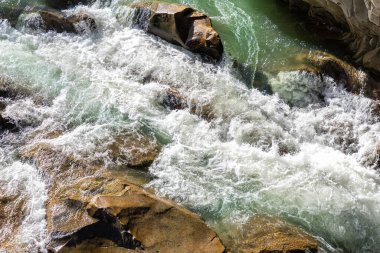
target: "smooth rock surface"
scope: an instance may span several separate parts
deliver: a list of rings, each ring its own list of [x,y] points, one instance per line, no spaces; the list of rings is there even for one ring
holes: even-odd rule
[[[307,234],[301,229],[295,226],[289,224],[278,218],[267,216],[260,216],[253,218],[244,225],[241,229],[241,234],[235,240],[236,245],[233,246],[233,252],[250,253],[314,253],[318,252],[318,242],[313,238]]]
[[[188,6],[184,5],[154,1],[150,3],[135,4],[131,6],[137,9],[136,15],[140,18],[135,19],[140,26],[144,28],[148,32],[154,34],[169,42],[179,45],[195,53],[206,55],[214,59],[219,60],[222,58],[223,50],[222,42],[219,35],[212,26],[211,19],[205,14],[195,10]]]

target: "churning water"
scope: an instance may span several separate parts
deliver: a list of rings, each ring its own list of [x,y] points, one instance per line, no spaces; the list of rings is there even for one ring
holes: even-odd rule
[[[187,3],[209,14],[212,18],[225,43],[227,53],[223,61],[217,65],[204,62],[197,56],[134,28],[131,23],[131,11],[118,0],[106,5],[98,1],[92,6],[79,6],[67,12],[86,11],[95,17],[98,27],[96,33],[84,33],[79,35],[36,32],[19,25],[17,30],[5,21],[0,22],[0,73],[13,81],[13,88],[27,94],[15,100],[6,100],[7,106],[2,115],[15,119],[22,132],[3,134],[0,150],[0,184],[9,191],[16,189],[28,200],[27,216],[18,232],[20,243],[28,245],[31,252],[43,250],[46,237],[46,228],[44,204],[47,198],[46,182],[33,165],[21,162],[16,152],[25,146],[48,142],[64,152],[86,157],[107,159],[106,147],[119,132],[135,132],[152,135],[165,146],[150,170],[155,177],[148,185],[155,188],[159,195],[170,197],[197,212],[221,234],[226,226],[243,223],[256,214],[267,214],[280,216],[302,227],[321,241],[325,252],[380,252],[380,176],[374,169],[378,159],[376,149],[380,135],[380,122],[371,112],[372,100],[350,94],[332,80],[321,81],[316,75],[298,72],[281,72],[268,80],[276,95],[268,95],[251,86],[251,82],[239,77],[233,67],[233,60],[237,60],[254,71],[274,63],[282,65],[291,54],[313,47],[283,32],[267,15],[273,7],[272,3],[237,0],[178,1]],[[208,121],[192,114],[187,110],[171,111],[162,106],[162,100],[168,87],[175,87],[190,100],[196,99],[200,105],[211,105],[214,119]],[[58,138],[48,139],[42,134],[56,131],[62,133]]]

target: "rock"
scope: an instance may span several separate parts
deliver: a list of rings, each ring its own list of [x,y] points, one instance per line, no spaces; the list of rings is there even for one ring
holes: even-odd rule
[[[313,73],[322,77],[320,78],[328,77],[332,78],[336,83],[341,84],[349,91],[357,94],[361,93],[368,97],[376,100],[380,99],[380,87],[377,81],[371,77],[371,76],[348,63],[331,54],[316,50],[308,53],[301,53],[294,56],[286,67],[275,68],[268,71],[272,73],[277,73],[281,71],[289,72],[290,71],[303,71]]]
[[[110,157],[112,161],[116,163],[121,164],[130,168],[134,168],[141,169],[149,167],[157,157],[161,149],[161,147],[154,138],[147,136],[125,133],[127,134],[122,134],[115,137],[114,140],[108,147],[110,151]]]
[[[13,244],[13,241],[18,229],[22,222],[25,216],[26,212],[26,200],[19,192],[15,191],[10,192],[4,185],[0,185],[0,249],[9,249],[9,252],[15,252],[20,249],[16,249]]]
[[[0,133],[7,130],[12,132],[16,132],[18,131],[18,127],[17,126],[13,120],[7,117],[3,117],[0,112]]]
[[[252,219],[242,227],[241,231],[238,236],[234,241],[233,252],[250,253],[314,253],[318,252],[318,242],[313,238],[298,227],[291,225],[278,218],[266,216],[259,216]]]
[[[139,24],[142,27],[148,32],[158,36],[167,41],[181,46],[195,53],[206,55],[214,59],[219,60],[222,58],[223,50],[223,46],[219,35],[213,27],[210,18],[204,14],[185,5],[154,1],[151,3],[135,4],[131,6],[137,9],[136,16],[141,17],[135,19]]]
[[[380,73],[380,67],[378,58],[378,54],[380,46],[380,40],[378,39],[380,35],[380,2],[377,0],[349,0],[345,1],[335,0],[285,0],[292,9],[296,8],[307,12],[313,24],[321,29],[317,30],[320,37],[319,30],[332,31],[331,34],[335,34],[335,40],[339,41],[346,46],[346,49],[352,52],[352,56],[356,62],[360,62],[363,66],[370,70],[378,76]]]
[[[74,247],[65,247],[58,252],[61,253],[95,253],[93,252],[100,253],[133,253],[144,252],[141,250],[137,250],[127,249],[122,247],[118,247],[115,243],[109,240],[104,239],[100,238],[93,238],[95,239],[86,240],[83,242],[79,244]]]
[[[183,110],[189,108],[191,113],[200,117],[208,121],[210,121],[214,118],[215,118],[214,114],[210,105],[206,104],[207,105],[200,105],[200,103],[195,99],[189,99],[183,96],[177,89],[173,88],[168,88],[163,96],[162,105],[171,110]]]
[[[105,177],[95,177],[78,180],[75,184],[63,186],[51,200],[55,203],[49,203],[48,210],[48,227],[52,237],[63,243],[61,245],[52,243],[49,249],[55,252],[72,252],[71,249],[80,247],[84,241],[95,237],[113,241],[119,247],[148,252],[224,252],[224,247],[215,233],[196,215],[172,202],[158,198],[151,193],[122,179],[113,179]],[[79,215],[61,215],[69,210],[71,214],[78,206],[82,210]],[[63,211],[55,211],[63,208]]]
[[[103,252],[98,248],[103,248],[105,240],[108,252],[224,252],[224,247],[215,233],[196,215],[170,201],[159,198],[152,193],[127,181],[124,174],[121,178],[116,177],[114,173],[103,167],[101,163],[88,161],[82,156],[80,160],[73,154],[66,154],[50,145],[41,143],[22,150],[20,154],[25,158],[34,159],[38,170],[44,174],[51,183],[49,187],[49,198],[46,209],[47,213],[47,225],[50,241],[47,249],[53,252],[89,252],[85,245],[97,245],[93,250],[97,252]],[[142,138],[133,140],[133,135],[122,134],[123,138],[118,139],[112,144],[114,149],[112,153],[116,156],[123,155],[124,149],[141,147],[149,143],[155,149],[154,142]],[[141,158],[136,158],[136,162],[145,161]]]
[[[92,31],[96,29],[96,24],[95,19],[88,14],[81,12],[68,15],[62,12],[52,9],[42,7],[35,7],[30,10],[28,14],[37,14],[41,17],[42,23],[38,24],[35,22],[24,22],[28,27],[34,29],[39,28],[48,31],[55,31],[59,33],[65,32],[74,33],[82,33],[88,31]]]
[[[12,4],[8,2],[0,2],[0,20],[6,20],[13,26],[15,26],[17,22],[18,18],[23,11],[25,6],[21,6]]]

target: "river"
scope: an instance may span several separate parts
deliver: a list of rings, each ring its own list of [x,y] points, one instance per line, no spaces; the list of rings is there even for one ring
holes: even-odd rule
[[[28,146],[47,142],[63,152],[87,159],[104,159],[111,169],[117,162],[108,160],[107,146],[121,131],[154,136],[164,147],[159,156],[150,168],[146,186],[154,188],[159,195],[171,198],[199,214],[220,234],[228,234],[228,228],[245,222],[259,213],[279,216],[303,228],[321,242],[321,252],[380,252],[380,175],[373,168],[377,158],[375,153],[377,142],[380,138],[380,122],[371,112],[372,100],[349,93],[331,80],[321,81],[317,76],[296,71],[282,72],[268,80],[274,94],[253,85],[254,73],[275,66],[286,66],[288,59],[297,53],[317,49],[294,31],[292,18],[273,1],[263,0],[204,0],[172,1],[188,4],[210,15],[224,43],[226,54],[219,64],[207,63],[199,57],[135,28],[131,23],[131,11],[119,1],[97,2],[90,6],[77,6],[67,12],[85,11],[95,16],[98,27],[97,32],[78,35],[52,32],[32,32],[22,26],[15,29],[4,21],[0,23],[0,73],[12,79],[13,88],[30,94],[17,100],[5,100],[8,105],[2,114],[15,119],[22,132],[1,135],[0,158],[0,186],[7,191],[20,191],[27,199],[27,216],[18,232],[19,242],[31,252],[43,251],[47,234],[45,217],[48,183],[32,164],[20,158],[17,152]],[[185,110],[171,111],[159,104],[168,87],[174,87],[187,97],[212,107],[214,118],[209,122]],[[41,133],[60,131],[58,138],[48,139]],[[243,68],[243,74],[234,67],[237,61]],[[15,3],[20,1],[1,0],[0,3]],[[323,94],[323,100],[313,93]]]

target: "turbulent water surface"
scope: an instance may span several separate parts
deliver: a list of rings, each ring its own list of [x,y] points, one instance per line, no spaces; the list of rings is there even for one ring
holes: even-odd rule
[[[21,191],[27,199],[27,216],[18,232],[19,242],[32,252],[43,251],[46,238],[45,204],[47,197],[47,183],[33,165],[21,159],[16,153],[25,146],[48,142],[63,152],[85,157],[108,160],[106,147],[118,133],[127,132],[154,135],[165,147],[150,169],[154,179],[146,186],[154,187],[159,195],[169,197],[197,212],[223,236],[230,226],[243,223],[257,214],[267,214],[280,216],[303,228],[317,238],[326,252],[380,252],[380,177],[373,168],[377,162],[376,145],[380,137],[380,124],[371,111],[372,101],[364,97],[352,95],[331,80],[322,81],[314,75],[295,71],[283,72],[269,78],[269,84],[276,95],[268,95],[265,91],[252,87],[253,74],[273,65],[286,66],[287,59],[296,53],[313,49],[310,45],[295,37],[287,25],[287,19],[271,1],[229,0],[191,0],[178,2],[186,3],[210,15],[225,44],[226,54],[222,62],[216,65],[204,62],[201,58],[131,26],[131,11],[122,4],[130,1],[97,2],[91,6],[79,6],[67,12],[86,11],[94,16],[98,25],[97,32],[77,35],[63,33],[30,31],[20,24],[17,30],[4,21],[0,23],[0,74],[13,80],[13,87],[30,95],[10,102],[3,115],[15,119],[22,132],[2,134],[0,152],[0,187],[6,191]],[[199,104],[211,105],[215,119],[208,121],[192,114],[188,110],[170,111],[160,103],[167,87],[174,87],[190,99],[196,98]],[[61,132],[58,138],[48,139],[40,133]],[[238,61],[246,71],[243,75],[233,67]],[[0,3],[23,4],[18,1],[2,0]]]

